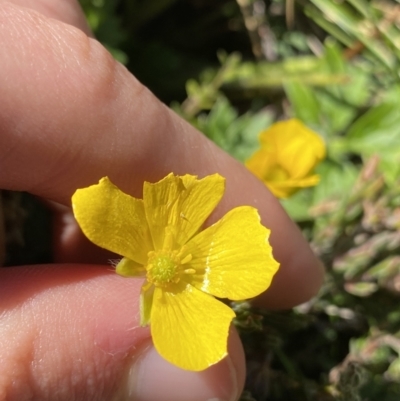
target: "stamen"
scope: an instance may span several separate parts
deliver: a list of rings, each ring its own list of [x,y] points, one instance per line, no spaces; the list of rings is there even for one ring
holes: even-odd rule
[[[178,251],[165,249],[158,251],[150,251],[148,254],[148,263],[146,267],[146,273],[147,281],[156,286],[166,288],[172,284],[176,284],[183,278],[183,274],[188,275],[192,275],[196,273],[196,270],[187,265],[192,259],[192,254],[188,254],[187,250],[183,247]],[[174,237],[170,235],[170,231],[166,229],[165,236],[164,246],[168,246],[168,242]],[[182,255],[186,255],[181,259]]]
[[[185,264],[191,261],[192,259],[192,254],[189,254],[183,258],[180,263],[183,264]]]

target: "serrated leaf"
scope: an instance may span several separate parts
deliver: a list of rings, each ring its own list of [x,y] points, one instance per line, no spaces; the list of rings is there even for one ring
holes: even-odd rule
[[[320,176],[320,183],[315,188],[313,194],[313,199],[312,204],[316,205],[328,198],[343,199],[343,195],[350,192],[350,190],[354,183],[358,175],[358,171],[356,167],[349,163],[345,163],[341,165],[332,162],[328,160],[325,160],[318,166],[316,171]]]
[[[289,80],[284,83],[284,88],[287,95],[293,107],[295,117],[301,120],[306,124],[312,126],[318,125],[319,121],[320,109],[318,101],[314,93],[311,88],[299,81]]]
[[[400,143],[400,115],[398,105],[394,103],[384,103],[371,109],[357,120],[349,129],[345,142],[348,151],[360,154],[368,159],[373,155],[378,155],[380,162],[380,171],[384,173],[385,179],[389,182],[394,182],[400,173],[400,147],[396,145]]]

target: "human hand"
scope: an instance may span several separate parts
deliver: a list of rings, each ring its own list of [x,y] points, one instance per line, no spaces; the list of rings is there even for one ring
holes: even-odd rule
[[[243,352],[236,332],[232,329],[229,341],[229,357],[203,372],[186,372],[172,366],[160,358],[152,346],[149,329],[139,327],[138,303],[140,286],[139,281],[121,278],[105,267],[109,254],[93,246],[84,238],[70,214],[70,197],[75,190],[95,183],[106,174],[125,192],[140,198],[143,180],[155,182],[170,172],[203,176],[217,172],[227,178],[226,195],[209,221],[215,221],[235,206],[246,204],[257,207],[265,225],[272,230],[271,240],[276,258],[282,265],[270,289],[256,301],[267,308],[289,308],[306,300],[317,292],[322,279],[322,270],[301,234],[266,188],[240,164],[227,155],[161,103],[122,66],[115,62],[99,43],[87,37],[90,33],[77,3],[71,0],[0,0],[0,188],[23,190],[64,205],[55,215],[55,265],[0,269],[0,400],[139,400],[166,401],[219,399],[237,400],[243,387],[245,373]]]

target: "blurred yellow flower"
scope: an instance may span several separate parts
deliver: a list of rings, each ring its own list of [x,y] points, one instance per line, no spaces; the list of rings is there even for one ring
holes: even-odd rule
[[[263,181],[273,194],[279,198],[286,198],[302,188],[316,185],[319,181],[319,176],[313,173],[314,167],[325,157],[326,151],[324,142],[320,136],[308,128],[300,121],[296,119],[289,120],[276,123],[260,133],[260,140],[261,148],[252,155],[246,162],[247,168]]]
[[[212,296],[237,300],[254,297],[267,289],[279,265],[272,256],[272,249],[268,241],[270,231],[261,225],[257,210],[248,206],[237,207],[229,212],[218,222],[202,231],[201,226],[222,198],[225,188],[225,179],[217,174],[199,180],[194,175],[177,176],[171,174],[155,184],[144,182],[143,200],[134,198],[122,192],[105,177],[96,185],[77,190],[72,198],[74,215],[86,236],[97,245],[124,256],[116,267],[116,272],[125,277],[144,277],[141,291],[140,308],[142,326],[151,323],[151,332],[155,348],[169,362],[184,369],[196,371],[202,370],[226,357],[228,330],[235,313],[227,306]]]

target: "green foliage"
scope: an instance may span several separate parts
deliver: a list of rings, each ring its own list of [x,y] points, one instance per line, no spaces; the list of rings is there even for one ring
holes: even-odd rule
[[[305,9],[306,13],[326,31],[350,48],[361,47],[365,52],[365,56],[372,61],[377,72],[381,69],[383,69],[390,74],[390,78],[397,80],[399,78],[397,70],[400,58],[400,30],[397,25],[393,23],[396,18],[396,10],[395,5],[389,2],[370,2],[366,0],[346,0],[342,2],[335,2],[328,0],[310,0]]]
[[[198,117],[197,127],[201,131],[216,143],[223,149],[239,160],[243,162],[259,147],[258,135],[262,129],[264,129],[270,125],[272,121],[272,117],[269,113],[261,111],[257,113],[249,113],[238,116],[237,112],[225,97],[220,97],[215,103],[207,115],[203,114]]]

